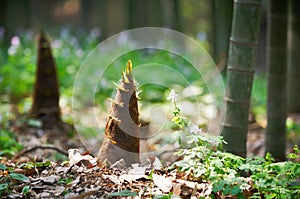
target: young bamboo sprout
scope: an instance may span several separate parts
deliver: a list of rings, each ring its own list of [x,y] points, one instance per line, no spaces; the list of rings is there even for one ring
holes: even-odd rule
[[[139,123],[140,125],[137,99],[136,92],[136,87],[133,80],[132,71],[132,64],[130,60],[129,60],[126,66],[125,72],[122,72],[122,77],[120,83],[116,86],[117,90],[115,98],[112,103],[105,130],[105,136],[101,147],[98,154],[98,160],[103,162],[107,159],[110,163],[114,163],[120,159],[124,159],[127,165],[139,162],[139,136],[140,132]]]
[[[38,53],[37,64],[36,77],[35,81],[33,99],[32,112],[32,116],[41,120],[43,124],[43,127],[50,127],[54,124],[61,123],[61,114],[59,106],[59,90],[58,81],[55,63],[52,55],[50,43],[42,30],[39,35],[38,42]]]

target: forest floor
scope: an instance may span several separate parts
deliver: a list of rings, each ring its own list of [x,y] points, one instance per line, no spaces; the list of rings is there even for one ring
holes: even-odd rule
[[[188,180],[188,176],[175,170],[168,169],[171,164],[168,160],[163,157],[148,157],[148,162],[140,165],[133,165],[128,169],[122,160],[110,166],[105,165],[96,161],[95,155],[85,148],[77,135],[69,136],[60,129],[49,129],[47,130],[35,127],[13,125],[13,131],[20,142],[25,148],[11,158],[3,157],[0,162],[4,166],[11,169],[15,174],[22,174],[27,178],[17,177],[12,178],[8,169],[0,171],[1,183],[9,182],[7,187],[0,187],[0,193],[2,193],[2,198],[70,198],[74,199],[89,198],[118,198],[122,197],[131,198],[172,198],[169,193],[185,198],[192,198],[209,197],[212,193],[212,186],[206,182],[194,182]],[[260,156],[264,156],[264,145],[265,131],[262,122],[253,122],[249,125],[248,142],[248,154]],[[224,198],[220,194],[214,193],[215,198]],[[248,193],[242,193],[246,196],[251,194],[251,189]],[[293,145],[289,143],[289,150],[291,150]],[[236,198],[228,196],[225,198]]]

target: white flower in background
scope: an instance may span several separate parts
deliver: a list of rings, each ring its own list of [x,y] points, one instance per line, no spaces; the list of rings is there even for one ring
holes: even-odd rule
[[[90,32],[90,36],[93,38],[97,38],[100,37],[101,33],[101,29],[98,27],[93,28]]]
[[[17,36],[13,36],[11,40],[11,45],[8,49],[8,54],[12,56],[14,56],[17,52],[20,46],[21,42],[20,43],[20,38]]]
[[[177,95],[174,89],[172,89],[168,97],[167,96],[167,100],[171,100],[174,104],[177,100],[178,102],[178,93]]]
[[[20,38],[17,36],[13,36],[11,40],[11,45],[14,46],[19,46],[21,42],[20,43]]]
[[[61,40],[55,40],[53,41],[51,46],[55,49],[61,48],[63,44]]]
[[[77,57],[83,57],[84,53],[82,49],[77,49],[76,52]]]
[[[198,125],[193,124],[191,125],[189,130],[191,134],[195,134],[202,133],[202,129],[199,128]]]

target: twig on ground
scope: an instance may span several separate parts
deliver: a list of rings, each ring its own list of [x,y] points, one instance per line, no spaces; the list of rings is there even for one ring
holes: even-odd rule
[[[61,149],[54,146],[40,145],[38,145],[36,146],[22,150],[22,151],[15,155],[13,159],[16,159],[22,156],[23,156],[28,153],[32,152],[38,149],[47,150],[53,150],[66,156],[68,156],[68,153],[65,151]]]
[[[87,192],[83,193],[80,194],[71,198],[72,199],[83,199],[88,196],[96,194],[99,190],[97,189],[95,190],[91,190]]]

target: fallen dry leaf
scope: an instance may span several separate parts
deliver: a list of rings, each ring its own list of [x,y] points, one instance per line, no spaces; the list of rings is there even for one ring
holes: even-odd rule
[[[171,192],[170,191],[172,188],[172,181],[170,179],[160,175],[158,175],[154,173],[153,172],[152,178],[153,176],[153,181],[154,185],[156,185],[159,189],[165,193]]]
[[[95,165],[96,165],[97,161],[97,158],[95,158],[90,155],[81,155],[78,149],[69,149],[68,152],[69,161],[69,165],[70,167],[77,164],[78,163],[83,160],[85,160],[89,161],[90,164]]]
[[[159,161],[159,158],[155,157],[155,158],[152,164],[153,165],[153,169],[155,170],[159,170],[163,168],[163,164],[162,166],[160,159]]]

